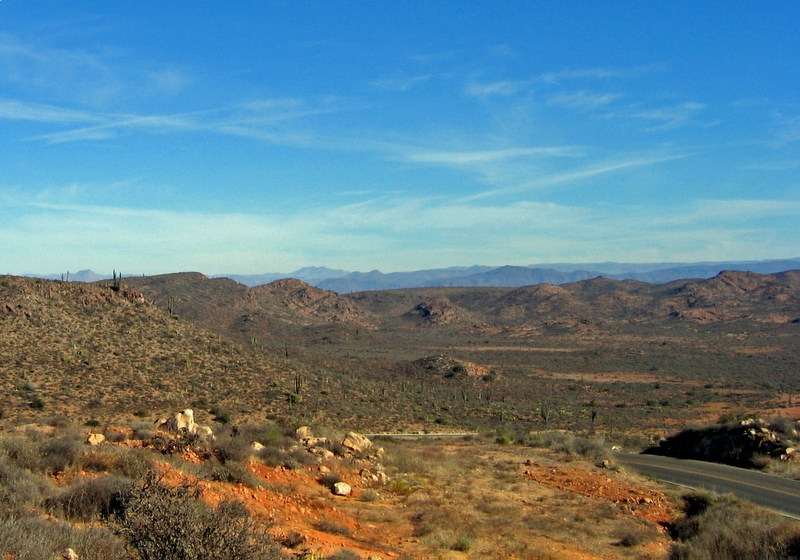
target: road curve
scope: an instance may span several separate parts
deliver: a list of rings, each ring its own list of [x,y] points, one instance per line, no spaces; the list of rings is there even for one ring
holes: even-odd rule
[[[690,460],[684,460],[661,456],[618,453],[614,455],[617,461],[644,474],[655,475],[660,480],[694,488],[703,488],[720,493],[729,493],[785,515],[800,519],[800,481],[760,472],[713,463]]]

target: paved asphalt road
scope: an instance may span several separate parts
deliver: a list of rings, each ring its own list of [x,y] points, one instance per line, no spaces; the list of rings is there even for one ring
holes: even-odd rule
[[[731,493],[738,497],[792,517],[800,518],[800,482],[770,474],[712,463],[690,460],[683,460],[660,456],[618,453],[614,456],[621,463],[642,473],[654,475],[660,480],[694,488],[703,488],[720,493]]]
[[[363,434],[370,439],[383,437],[397,439],[420,439],[431,438],[435,439],[477,437],[480,433],[471,432],[466,433],[427,433],[423,434],[399,433]]]

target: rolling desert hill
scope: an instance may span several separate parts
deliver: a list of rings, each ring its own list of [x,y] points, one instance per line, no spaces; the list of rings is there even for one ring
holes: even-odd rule
[[[10,417],[28,417],[41,412],[105,418],[202,402],[201,415],[222,409],[241,417],[276,415],[344,422],[361,429],[431,429],[438,425],[480,429],[510,422],[521,427],[544,423],[567,428],[589,427],[590,412],[609,428],[622,419],[639,430],[665,431],[665,423],[759,409],[781,410],[800,389],[796,367],[800,353],[800,272],[766,275],[728,271],[708,280],[688,280],[659,285],[599,278],[559,285],[542,284],[517,288],[451,287],[374,291],[343,295],[288,278],[252,289],[227,279],[211,279],[195,272],[126,279],[116,290],[110,281],[82,284],[4,276],[0,288],[0,338],[3,342],[1,368],[10,398],[3,413]],[[431,369],[418,366],[433,359],[452,366]],[[481,371],[481,375],[450,375],[462,371]]]

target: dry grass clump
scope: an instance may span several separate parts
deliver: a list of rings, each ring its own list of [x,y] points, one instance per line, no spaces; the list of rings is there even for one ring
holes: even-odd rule
[[[718,496],[708,493],[696,492],[683,496],[685,516],[673,525],[671,533],[677,541],[670,554],[670,560],[726,560],[734,558],[757,558],[761,560],[788,560],[800,557],[800,525],[794,522],[739,501],[730,495]]]
[[[605,438],[602,436],[592,439],[581,437],[568,432],[552,431],[534,434],[530,439],[528,443],[531,447],[537,447],[548,448],[569,455],[579,456],[594,461],[609,460],[613,456],[605,444]]]

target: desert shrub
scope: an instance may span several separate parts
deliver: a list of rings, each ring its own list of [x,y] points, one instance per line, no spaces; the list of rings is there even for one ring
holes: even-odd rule
[[[0,442],[2,449],[5,453],[8,462],[22,469],[34,472],[40,472],[43,470],[41,456],[39,449],[39,442],[29,437],[18,435],[3,438]]]
[[[81,455],[77,461],[77,465],[81,470],[89,472],[96,472],[100,473],[109,471],[113,468],[116,461],[116,457],[114,454],[94,451],[90,451]]]
[[[62,516],[70,520],[89,521],[101,518],[106,518],[122,513],[124,504],[130,491],[132,484],[130,480],[114,476],[102,476],[102,477],[85,480],[77,483],[56,495],[46,500],[45,505],[48,511]]]
[[[401,479],[395,479],[390,483],[388,487],[388,491],[396,495],[403,496],[407,496],[411,494],[414,490],[413,486],[406,481]]]
[[[285,454],[282,450],[272,447],[266,447],[255,454],[260,461],[269,466],[274,467],[282,466]]]
[[[593,439],[588,439],[580,437],[576,437],[573,442],[570,448],[573,452],[588,459],[595,460],[599,460],[608,459],[610,456],[610,452],[605,446],[605,442],[603,438]]]
[[[134,487],[128,500],[122,520],[122,533],[129,543],[139,554],[142,560],[168,560],[178,558],[190,560],[208,560],[223,558],[234,560],[269,559],[282,557],[279,547],[272,542],[266,534],[254,532],[254,524],[247,509],[239,502],[224,501],[215,508],[206,507],[198,501],[200,489],[187,483],[177,487],[167,486],[151,475],[143,484]]]
[[[240,432],[238,437],[244,439],[248,444],[252,442],[256,441],[267,447],[280,447],[286,445],[287,441],[283,430],[277,424],[271,423],[263,424],[246,424],[240,427]]]
[[[769,418],[768,422],[770,429],[781,434],[792,437],[797,435],[794,422],[786,418],[780,417]]]
[[[48,419],[44,422],[48,426],[61,429],[68,428],[72,424],[71,420],[67,416],[59,415]]]
[[[29,432],[24,435],[14,436],[3,438],[0,444],[9,461],[24,469],[37,473],[49,473],[62,472],[75,463],[83,452],[83,446],[80,435],[76,432],[68,432],[58,436],[46,437],[35,432]]]
[[[360,560],[360,557],[355,553],[349,550],[343,549],[328,557],[328,560]]]
[[[343,481],[342,477],[338,473],[334,472],[330,472],[322,475],[318,478],[319,483],[328,488],[333,489],[334,485],[339,482]]]
[[[349,536],[351,532],[349,528],[345,526],[332,521],[324,519],[313,523],[314,528],[320,531],[325,532],[331,534],[335,534],[340,535]]]
[[[302,535],[295,531],[289,531],[284,537],[281,541],[281,543],[284,547],[292,549],[297,547],[306,542],[306,538]]]
[[[768,469],[773,461],[770,456],[762,454],[755,454],[750,460],[751,464],[753,468],[761,470]]]
[[[296,469],[305,466],[312,466],[319,463],[318,457],[304,449],[296,448],[287,452],[284,459],[283,466],[289,469]]]
[[[56,520],[47,520],[40,518],[25,518],[10,517],[0,519],[0,556],[17,560],[38,560],[54,558],[60,558],[62,553],[68,548],[72,548],[81,560],[133,559],[126,549],[124,542],[108,529],[102,527],[78,528]]]
[[[236,484],[243,484],[251,488],[258,486],[258,481],[247,468],[244,464],[233,461],[229,461],[222,463],[216,459],[211,459],[204,462],[202,466],[202,474],[207,478],[211,480]]]
[[[604,438],[589,439],[581,437],[577,437],[569,433],[559,432],[545,432],[536,435],[531,438],[529,445],[533,447],[540,447],[552,449],[556,451],[572,455],[579,455],[588,459],[595,460],[601,460],[610,457],[610,452],[606,449]]]
[[[114,443],[125,441],[130,438],[126,432],[114,430],[110,430],[106,429],[108,430],[104,430],[103,435],[105,436],[107,441]]]
[[[5,457],[0,457],[0,516],[24,517],[30,514],[45,497],[54,491],[54,487],[47,479],[35,475],[28,471],[8,462]]]
[[[110,470],[113,473],[135,480],[142,480],[146,477],[148,473],[152,472],[155,464],[147,452],[140,449],[132,449],[128,451],[117,455]]]
[[[472,540],[467,537],[461,537],[451,545],[450,549],[457,551],[466,552],[470,550],[473,545]]]
[[[249,459],[254,454],[250,446],[250,441],[240,435],[235,437],[228,435],[219,435],[212,449],[213,453],[221,463],[226,463],[230,461],[243,462]]]
[[[82,438],[77,434],[65,434],[64,436],[51,438],[42,442],[40,449],[40,453],[42,457],[42,462],[45,472],[63,472],[70,466],[74,465],[83,453],[83,445]]]
[[[670,553],[670,560],[718,560],[758,558],[762,560],[780,560],[800,557],[800,526],[793,522],[786,521],[776,515],[740,502],[729,496],[718,497],[708,494],[693,493],[684,497],[684,517],[674,524],[671,531],[672,537],[681,541],[674,545]]]
[[[637,546],[641,544],[645,541],[645,538],[641,531],[626,531],[621,535],[619,540],[618,545],[624,547],[633,547]]]
[[[380,495],[377,491],[370,489],[366,489],[361,493],[360,498],[361,500],[367,502],[374,502],[380,500]]]
[[[232,417],[230,413],[226,411],[219,409],[215,409],[217,410],[211,414],[214,414],[213,421],[225,425],[230,424],[232,420]]]
[[[148,440],[153,437],[153,424],[146,422],[137,422],[132,426],[133,432],[130,438],[136,440]]]

